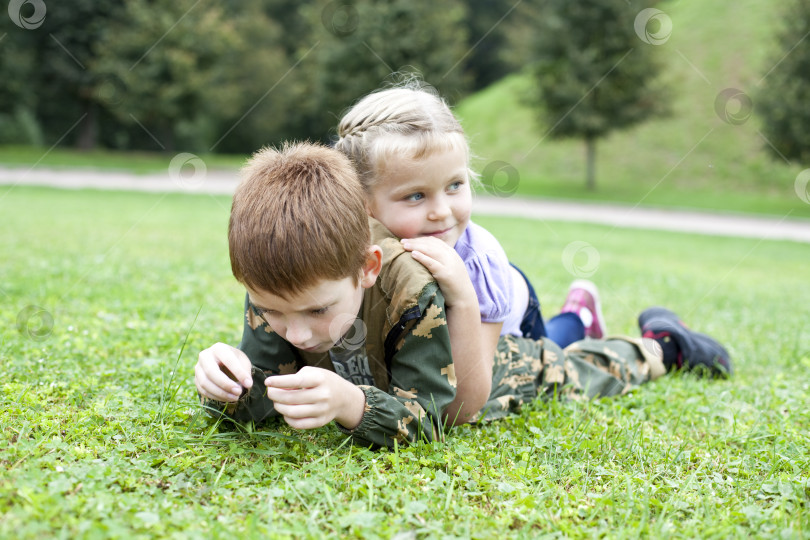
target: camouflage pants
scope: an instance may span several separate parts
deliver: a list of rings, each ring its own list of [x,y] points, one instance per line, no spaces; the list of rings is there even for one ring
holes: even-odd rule
[[[573,399],[590,399],[595,397],[621,395],[665,373],[660,359],[645,348],[640,338],[617,337],[599,340],[586,339],[572,344],[564,350],[549,340],[536,340],[507,336],[500,339],[493,368],[493,383],[490,399],[476,419],[490,420],[500,418],[517,411],[521,405],[540,397],[549,398],[557,396]]]

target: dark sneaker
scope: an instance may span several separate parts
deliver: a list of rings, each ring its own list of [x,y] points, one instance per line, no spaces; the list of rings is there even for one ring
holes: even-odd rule
[[[728,352],[721,344],[707,335],[692,331],[680,320],[676,314],[662,307],[652,307],[639,314],[638,323],[643,337],[655,339],[662,347],[664,351],[664,363],[667,370],[686,368],[687,370],[706,371],[710,374],[726,377],[732,374],[733,370]]]
[[[602,313],[598,290],[595,284],[588,280],[580,279],[572,282],[561,313],[571,312],[577,314],[584,324],[586,337],[597,339],[601,339],[606,333],[604,318]]]

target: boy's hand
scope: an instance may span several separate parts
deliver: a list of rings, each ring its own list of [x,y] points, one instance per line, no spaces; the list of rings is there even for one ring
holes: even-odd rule
[[[291,427],[299,429],[315,429],[335,420],[347,429],[355,429],[362,419],[365,406],[365,395],[361,389],[332,372],[321,368],[306,366],[294,374],[273,376],[266,378],[267,394],[277,412],[281,414]]]
[[[419,237],[401,240],[404,249],[411,252],[413,258],[425,266],[437,281],[444,297],[446,306],[451,307],[463,302],[470,302],[472,298],[477,302],[477,297],[468,276],[463,260],[453,248],[438,238],[432,237]]]
[[[248,389],[252,386],[251,363],[247,356],[240,350],[222,343],[217,343],[199,353],[198,361],[195,367],[195,384],[200,395],[206,398],[221,402],[234,402],[239,400],[243,387]]]

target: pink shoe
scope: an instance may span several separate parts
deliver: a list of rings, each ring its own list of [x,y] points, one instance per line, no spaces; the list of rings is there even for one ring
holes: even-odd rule
[[[583,322],[585,329],[585,333],[586,337],[599,339],[605,335],[604,317],[601,310],[601,306],[597,287],[594,283],[588,280],[581,279],[573,281],[570,286],[566,301],[560,313],[571,312],[577,314]]]

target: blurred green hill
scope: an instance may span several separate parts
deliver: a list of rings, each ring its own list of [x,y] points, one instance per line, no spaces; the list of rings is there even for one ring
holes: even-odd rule
[[[554,140],[546,135],[553,122],[542,123],[526,101],[534,86],[529,71],[510,76],[460,102],[456,108],[478,159],[476,169],[480,171],[493,161],[504,161],[520,172],[516,195],[605,200],[638,204],[704,208],[765,213],[794,217],[810,217],[810,207],[796,194],[796,176],[810,164],[789,164],[768,152],[757,111],[757,97],[768,90],[768,75],[783,53],[775,49],[774,33],[781,17],[778,5],[765,0],[715,1],[683,0],[662,3],[658,7],[671,18],[673,27],[670,38],[656,50],[664,66],[662,78],[672,95],[670,114],[600,140],[597,149],[597,191],[585,191],[584,143],[580,140]],[[753,115],[737,126],[724,121],[714,105],[719,92],[732,87],[745,93],[753,101]],[[728,103],[728,114],[744,114],[735,100]],[[639,40],[638,47],[654,47]]]

